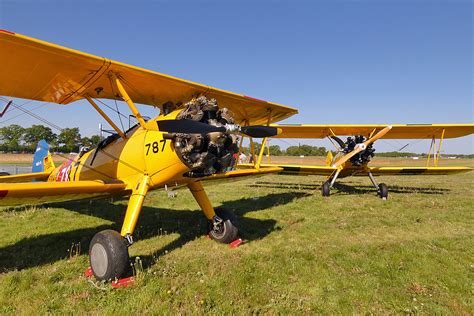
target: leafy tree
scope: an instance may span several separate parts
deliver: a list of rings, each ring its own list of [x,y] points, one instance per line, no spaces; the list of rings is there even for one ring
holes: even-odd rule
[[[33,152],[36,147],[38,142],[43,139],[47,141],[50,144],[54,144],[56,140],[57,135],[52,132],[51,128],[40,125],[34,125],[29,128],[26,128],[24,132],[23,139],[25,141],[26,149]]]
[[[90,138],[93,145],[96,146],[102,139],[100,135],[92,135]]]
[[[273,156],[281,156],[283,153],[279,145],[270,145],[269,147],[270,155]]]
[[[79,145],[81,142],[81,136],[79,132],[79,128],[75,127],[77,128],[66,128],[62,130],[58,137],[58,141],[61,151],[66,152],[78,151],[79,149]]]
[[[93,147],[97,145],[101,140],[101,137],[98,135],[93,135],[90,137],[83,137],[81,140],[82,145],[88,147]]]
[[[407,152],[391,151],[393,152],[389,152],[377,153],[377,156],[382,157],[412,157],[419,156],[419,154]]]
[[[292,146],[288,147],[286,151],[286,155],[291,156],[324,156],[328,153],[325,147],[319,147],[307,145],[301,145],[299,146]]]
[[[1,149],[5,151],[19,151],[22,149],[20,145],[25,129],[19,125],[14,124],[0,128],[0,137]]]

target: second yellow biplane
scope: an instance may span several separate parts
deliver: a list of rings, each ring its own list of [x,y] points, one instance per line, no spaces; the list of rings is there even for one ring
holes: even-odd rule
[[[381,199],[388,199],[388,186],[384,183],[378,184],[374,176],[379,175],[443,175],[467,172],[474,170],[470,167],[452,166],[439,166],[439,162],[443,140],[474,134],[474,124],[417,124],[377,125],[373,124],[361,125],[281,125],[273,124],[272,126],[282,131],[273,138],[322,139],[327,138],[335,145],[336,155],[328,154],[325,165],[261,164],[262,157],[261,152],[258,159],[254,159],[255,164],[242,164],[241,167],[260,167],[264,168],[277,167],[284,169],[279,173],[298,175],[320,175],[328,177],[321,187],[322,196],[328,196],[337,179],[352,176],[368,176]],[[375,154],[374,143],[380,139],[426,139],[431,140],[426,166],[422,167],[395,166],[383,167],[368,166]],[[349,136],[345,141],[341,140],[342,135]]]
[[[234,171],[239,135],[254,137],[267,137],[276,135],[280,130],[267,125],[297,113],[296,109],[291,108],[157,73],[66,48],[7,31],[0,31],[0,95],[64,104],[79,100],[87,100],[116,132],[102,141],[94,150],[83,150],[73,159],[68,160],[59,167],[55,167],[45,142],[40,142],[36,154],[33,173],[0,177],[0,205],[22,205],[114,195],[130,195],[121,233],[109,230],[97,233],[90,242],[89,254],[92,271],[96,278],[106,280],[121,277],[128,265],[128,248],[133,242],[132,236],[146,195],[150,190],[179,186],[188,187],[210,223],[210,237],[220,242],[229,243],[236,239],[238,232],[233,214],[223,209],[214,209],[205,192],[201,181],[265,174],[281,171],[279,167],[273,167]],[[97,103],[98,99],[119,99],[126,103],[139,123],[125,131],[119,128]],[[156,107],[161,112],[157,117],[147,120],[141,115],[135,103]]]

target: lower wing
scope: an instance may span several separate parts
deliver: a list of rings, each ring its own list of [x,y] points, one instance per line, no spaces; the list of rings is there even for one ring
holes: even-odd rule
[[[369,170],[375,175],[444,175],[460,173],[468,172],[474,170],[474,168],[468,167],[369,167]]]
[[[0,206],[8,206],[57,202],[68,200],[78,199],[115,194],[126,193],[125,189],[126,185],[121,182],[107,183],[98,181],[83,181],[61,182],[43,182],[21,183],[0,183]]]
[[[322,175],[326,176],[332,174],[337,168],[326,166],[299,165],[273,164],[261,164],[260,167],[263,168],[277,168],[280,170],[275,172],[282,174],[305,175]],[[254,168],[254,164],[239,164],[238,167],[243,169],[248,168]]]
[[[368,169],[375,175],[445,175],[468,172],[474,170],[474,168],[468,167],[458,167],[452,166],[454,167],[369,167]],[[282,169],[278,173],[282,174],[305,175],[317,175],[328,176],[335,172],[338,169],[330,166],[292,165],[280,165],[262,164],[261,167],[277,167]],[[367,169],[349,167],[342,171],[342,176],[355,175],[367,175]],[[254,164],[243,164],[238,166],[244,168],[252,168]]]
[[[278,173],[283,170],[281,167],[268,165],[268,166],[261,165],[261,168],[257,169],[252,165],[250,165],[243,167],[239,165],[237,169],[223,173],[219,173],[211,175],[207,177],[202,178],[198,179],[202,181],[217,180],[222,180],[224,179],[235,178],[253,176],[257,176],[272,173]]]

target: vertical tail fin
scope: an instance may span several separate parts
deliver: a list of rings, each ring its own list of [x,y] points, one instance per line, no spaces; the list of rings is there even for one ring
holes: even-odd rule
[[[35,151],[34,156],[32,167],[32,171],[33,173],[38,172],[46,172],[54,170],[55,166],[51,155],[49,151],[50,146],[49,145],[45,140],[40,140]]]
[[[328,151],[328,153],[326,159],[326,166],[331,166],[333,159],[333,155],[331,151]]]

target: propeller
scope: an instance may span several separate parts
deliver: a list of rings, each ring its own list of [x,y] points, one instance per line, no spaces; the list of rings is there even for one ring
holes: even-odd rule
[[[160,131],[171,133],[200,134],[206,134],[215,132],[230,133],[242,133],[250,137],[261,138],[274,136],[279,134],[282,130],[274,127],[257,125],[253,126],[241,126],[232,124],[228,124],[221,126],[215,126],[200,122],[191,120],[161,120],[156,122]]]
[[[355,155],[362,151],[366,149],[368,145],[369,145],[382,137],[391,130],[392,126],[387,126],[380,131],[372,137],[364,142],[360,143],[355,146],[354,150],[347,154],[342,157],[331,166],[335,168],[336,168],[342,165]]]

